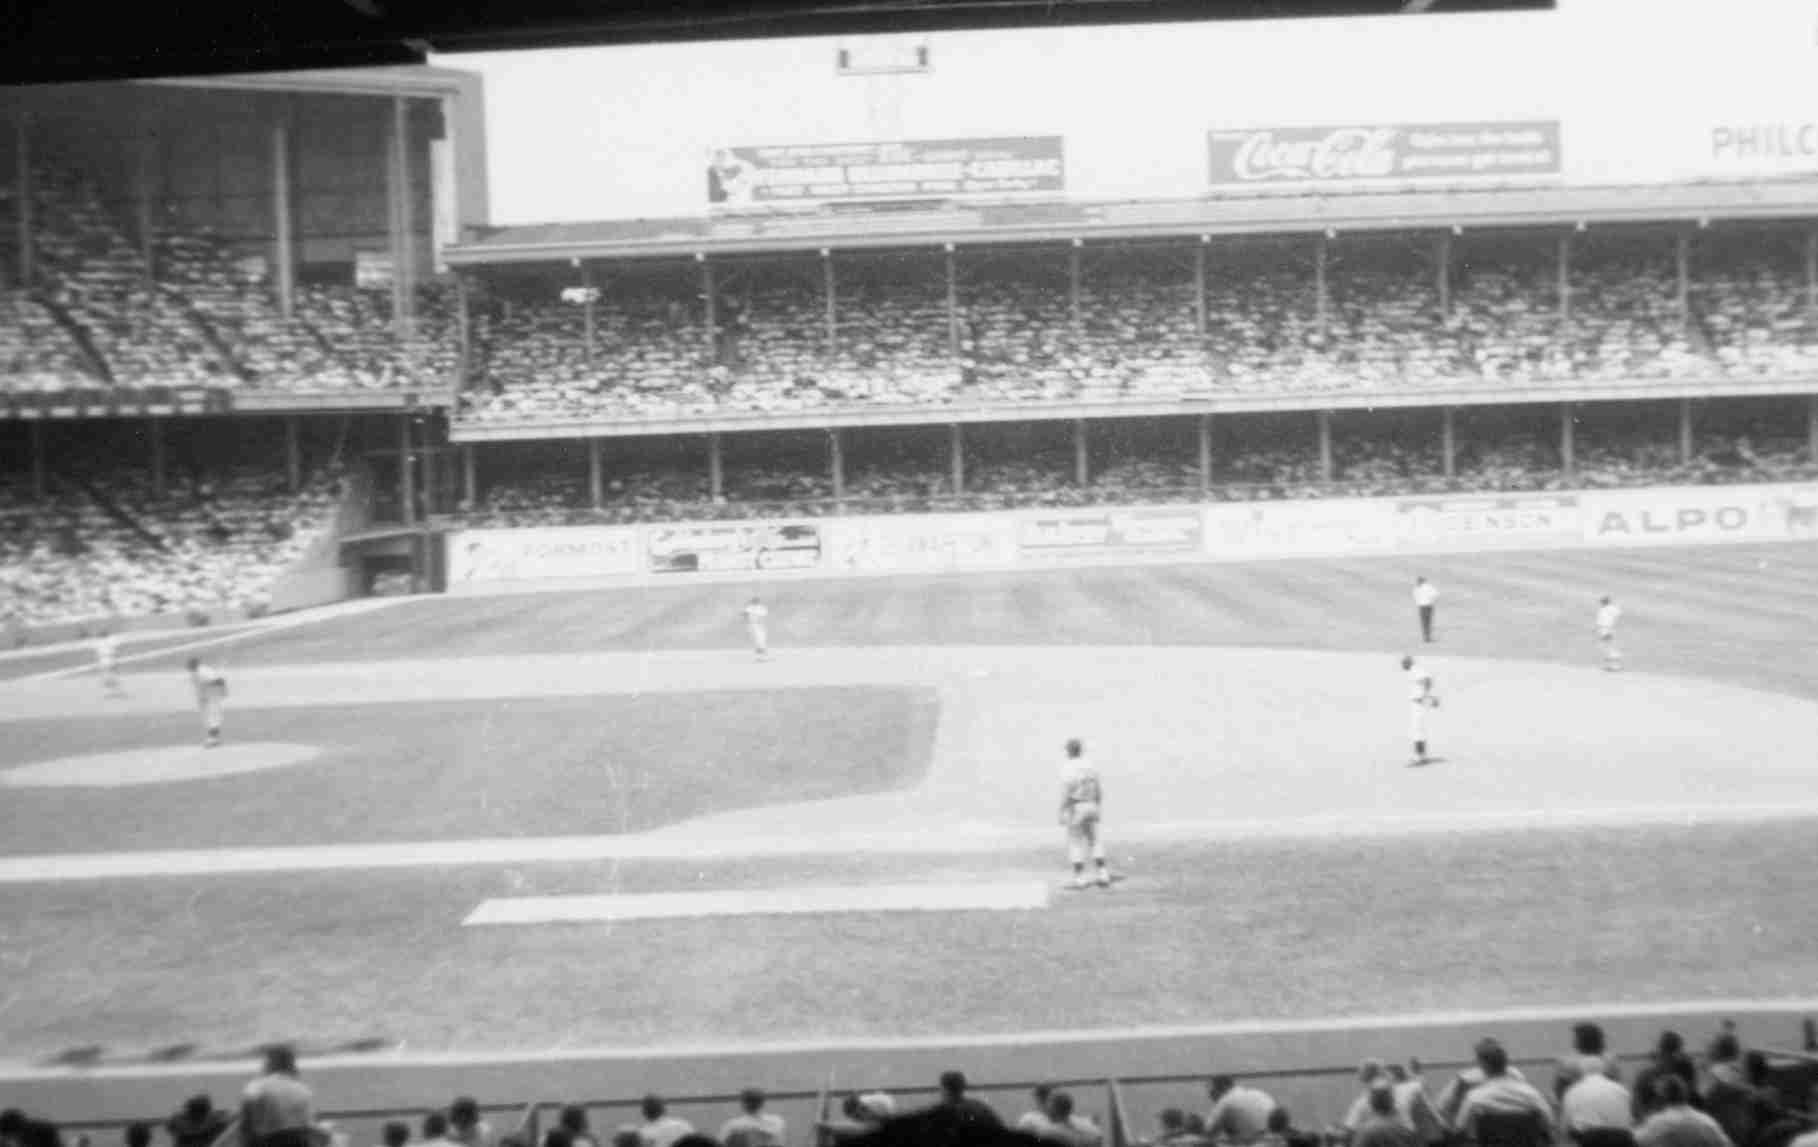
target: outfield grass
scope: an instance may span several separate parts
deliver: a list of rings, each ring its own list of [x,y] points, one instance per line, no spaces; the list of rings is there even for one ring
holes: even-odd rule
[[[10,789],[0,803],[0,855],[631,833],[710,814],[780,802],[889,792],[915,783],[927,770],[937,707],[932,690],[850,687],[248,710],[230,714],[233,739],[315,744],[323,755],[306,765],[203,782],[105,789]],[[191,746],[199,734],[193,714],[167,714],[7,722],[1,759],[9,765],[158,744]]]
[[[407,1041],[412,1048],[570,1047],[852,1036],[930,1035],[1432,1010],[1809,994],[1818,905],[1802,878],[1818,861],[1818,843],[1804,824],[1333,842],[1248,842],[1162,849],[1118,860],[1132,875],[1117,891],[1061,894],[1052,910],[1015,913],[762,918],[464,929],[458,922],[484,898],[513,895],[1012,877],[1056,872],[1053,853],[917,863],[891,858],[697,865],[634,864],[327,874],[0,888],[8,1046],[21,1056],[95,1042],[123,1052],[186,1039],[212,1048],[272,1037],[330,1041],[372,1035]]]

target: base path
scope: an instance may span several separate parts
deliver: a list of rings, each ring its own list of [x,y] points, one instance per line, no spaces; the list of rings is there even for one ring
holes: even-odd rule
[[[1805,749],[1818,735],[1818,703],[1699,680],[1537,663],[1428,657],[1445,707],[1430,715],[1430,744],[1440,763],[1408,769],[1406,689],[1394,655],[1241,648],[1074,647],[786,649],[768,664],[728,651],[335,664],[239,670],[227,728],[240,710],[414,701],[902,684],[936,688],[941,711],[928,774],[904,792],[742,809],[635,835],[22,857],[0,860],[0,882],[148,875],[624,859],[684,859],[856,852],[985,852],[1060,844],[1054,821],[1062,743],[1080,736],[1106,779],[1106,835],[1113,844],[1258,835],[1380,833],[1818,816],[1818,776]],[[0,740],[9,719],[86,717],[97,710],[94,681],[42,680],[6,686]],[[108,711],[149,714],[189,710],[189,686],[180,673],[134,676],[129,697]],[[23,761],[0,781],[95,767],[75,762]]]

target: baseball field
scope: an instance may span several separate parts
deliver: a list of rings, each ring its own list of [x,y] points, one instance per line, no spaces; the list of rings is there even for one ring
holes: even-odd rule
[[[10,1058],[39,1059],[79,1045],[127,1058],[164,1046],[374,1040],[437,1051],[1011,1032],[1470,1008],[1804,995],[1817,971],[1818,900],[1806,886],[1818,858],[1818,546],[1786,545],[1105,569],[767,584],[774,659],[751,656],[738,613],[753,587],[731,585],[392,600],[126,644],[124,698],[107,699],[82,650],[23,651],[0,658],[0,1031]],[[1061,743],[1083,737],[1104,778],[1115,890],[1070,893],[1056,808]],[[477,909],[543,897],[716,893],[661,918],[478,924]],[[1405,651],[1426,658],[1444,705],[1430,716],[1434,765],[1407,769]],[[225,746],[204,751],[183,660],[202,655],[230,680]],[[1602,673],[1591,618],[1601,593],[1622,602],[1625,673]],[[1441,587],[1437,643],[1421,646],[1407,590],[1418,572]],[[756,916],[738,906],[790,893],[839,893],[839,910]],[[1037,904],[991,911],[956,907],[967,888],[1035,888]],[[922,911],[883,911],[889,891],[927,889]]]

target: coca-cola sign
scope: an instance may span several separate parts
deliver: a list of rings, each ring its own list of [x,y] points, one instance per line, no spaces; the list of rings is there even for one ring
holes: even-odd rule
[[[1561,169],[1560,129],[1557,121],[1522,122],[1319,126],[1214,130],[1209,135],[1211,186],[1217,188],[1344,183],[1374,184],[1413,181],[1502,179],[1557,175]]]

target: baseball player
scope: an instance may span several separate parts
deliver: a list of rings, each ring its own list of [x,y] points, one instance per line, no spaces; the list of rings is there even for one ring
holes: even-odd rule
[[[224,705],[228,692],[226,679],[220,671],[192,656],[187,663],[205,731],[204,748],[214,748],[220,745]]]
[[[104,695],[109,698],[120,698],[126,696],[118,672],[119,640],[115,634],[104,631],[94,644],[97,668],[102,678]]]
[[[753,596],[743,610],[745,622],[757,659],[761,661],[768,659],[767,621],[769,611],[758,596]]]
[[[1414,755],[1409,763],[1411,768],[1426,765],[1432,760],[1427,753],[1426,719],[1428,710],[1439,707],[1439,699],[1434,690],[1434,682],[1431,674],[1411,656],[1404,655],[1400,663],[1408,682],[1410,704],[1409,717],[1409,733],[1413,746]]]
[[[1078,890],[1089,886],[1085,873],[1085,863],[1089,855],[1095,866],[1094,884],[1108,889],[1112,882],[1099,829],[1102,804],[1102,786],[1096,769],[1083,759],[1083,743],[1078,739],[1071,739],[1065,746],[1067,763],[1063,771],[1063,792],[1059,815],[1060,823],[1067,829],[1069,857],[1073,872],[1071,887]]]
[[[1423,577],[1417,577],[1412,596],[1416,606],[1423,642],[1433,643],[1433,625],[1436,605],[1439,595],[1437,588]]]
[[[1602,646],[1604,669],[1611,672],[1621,671],[1622,657],[1615,639],[1615,628],[1621,616],[1621,608],[1607,595],[1601,598],[1601,603],[1596,615],[1596,632],[1598,640]]]

